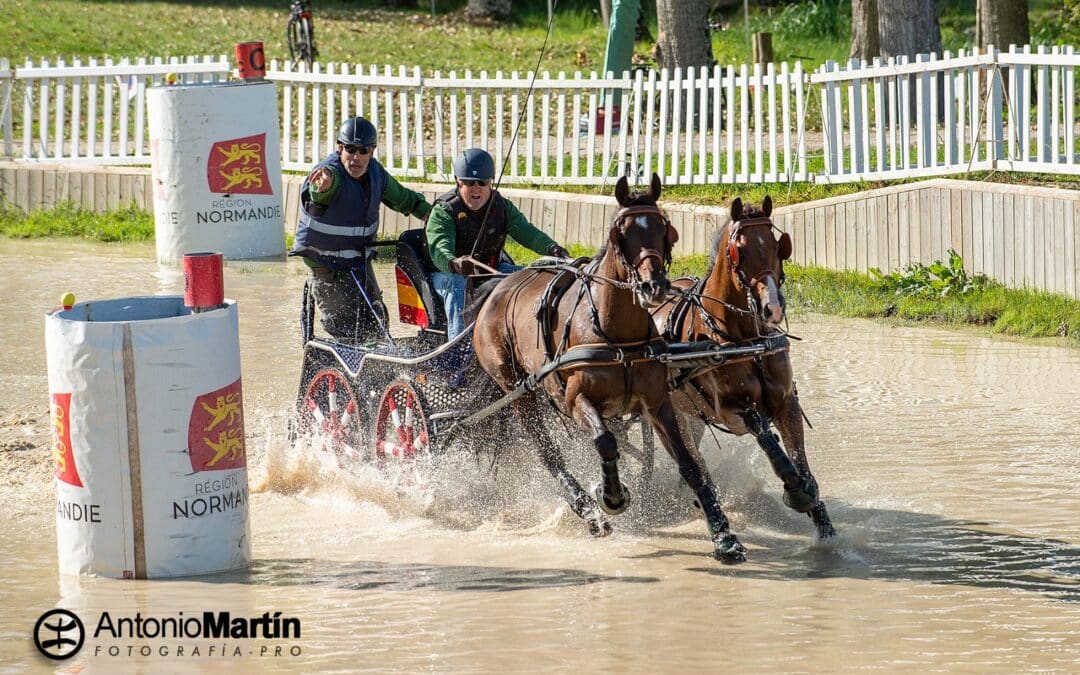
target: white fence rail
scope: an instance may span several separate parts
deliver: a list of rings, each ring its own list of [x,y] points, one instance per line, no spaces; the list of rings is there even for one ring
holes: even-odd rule
[[[668,184],[768,183],[811,180],[833,182],[946,174],[988,169],[1080,174],[1075,76],[1080,57],[1069,48],[920,57],[841,68],[831,62],[808,76],[800,63],[625,73],[622,77],[589,75],[454,72],[424,76],[421,71],[318,63],[313,72],[297,72],[275,61],[270,64],[266,78],[278,83],[283,169],[304,171],[331,150],[340,119],[357,114],[369,117],[380,129],[379,159],[394,175],[440,181],[450,178],[452,158],[464,147],[483,146],[495,155],[506,184],[605,184],[622,174],[643,182],[655,171]],[[182,83],[221,82],[231,77],[232,65],[224,55],[183,58],[26,63],[14,69],[0,59],[0,149],[3,157],[27,161],[112,164],[149,164],[149,139],[145,111],[145,91],[175,72]],[[820,109],[808,114],[813,101],[820,100]]]

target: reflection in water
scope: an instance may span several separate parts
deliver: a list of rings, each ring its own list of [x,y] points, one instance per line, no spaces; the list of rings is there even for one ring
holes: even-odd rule
[[[995,531],[990,523],[956,521],[914,513],[858,508],[844,509],[844,520],[852,524],[873,524],[873,543],[858,545],[848,552],[823,545],[793,548],[790,539],[755,530],[754,542],[763,548],[755,552],[755,558],[763,564],[750,571],[738,570],[737,576],[776,580],[842,578],[904,583],[911,582],[998,589],[1039,594],[1051,599],[1080,603],[1080,546],[1059,540],[1024,537]],[[714,574],[731,576],[727,570],[711,567],[698,569]]]
[[[637,487],[630,511],[613,519],[614,535],[591,540],[528,445],[492,427],[484,429],[502,455],[456,451],[439,463],[432,500],[416,500],[369,471],[344,471],[328,458],[285,440],[299,376],[299,300],[305,273],[296,263],[228,263],[225,294],[238,300],[250,471],[253,567],[244,573],[175,580],[137,581],[57,577],[42,316],[69,289],[82,300],[183,291],[179,270],[155,264],[152,248],[0,240],[0,341],[6,357],[0,367],[0,556],[0,671],[38,662],[27,633],[44,610],[60,604],[87,617],[102,611],[149,615],[227,609],[243,616],[279,611],[304,620],[303,657],[291,661],[123,659],[88,656],[72,667],[94,671],[250,670],[293,672],[664,670],[735,668],[754,672],[871,671],[1075,672],[1080,651],[1080,350],[818,317],[793,317],[793,362],[801,400],[815,427],[807,435],[808,455],[840,535],[834,542],[814,543],[810,520],[783,507],[779,482],[752,440],[722,436],[702,446],[734,529],[750,550],[747,564],[726,568],[710,558],[706,530],[669,458],[660,455],[653,481]],[[586,441],[567,454],[571,470],[586,485],[599,474],[595,453]],[[394,285],[387,265],[380,279],[392,306]],[[626,457],[627,476],[634,478],[634,460]]]
[[[348,590],[374,590],[411,591],[415,590],[504,592],[575,586],[607,582],[618,583],[656,583],[658,579],[651,577],[610,576],[584,572],[580,570],[539,568],[533,569],[478,566],[397,564],[374,561],[360,561],[344,563],[312,559],[264,559],[254,561],[246,582],[277,586],[326,586]]]

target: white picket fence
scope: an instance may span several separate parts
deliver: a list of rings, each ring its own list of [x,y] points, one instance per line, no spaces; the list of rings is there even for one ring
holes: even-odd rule
[[[1080,65],[1080,57],[1072,47],[1031,50],[1012,48],[1005,54],[992,49],[937,58],[933,55],[921,55],[912,63],[907,57],[864,65],[853,59],[845,70],[830,61],[809,77],[812,84],[820,86],[825,166],[817,181],[875,180],[962,173],[987,169],[1080,174],[1077,123],[1078,99],[1075,72]]]
[[[1080,61],[1071,48],[977,53],[861,65],[854,61],[842,69],[831,63],[808,75],[800,64],[734,66],[600,76],[473,72],[422,75],[419,69],[317,64],[313,72],[297,72],[275,61],[268,65],[267,78],[278,83],[283,169],[304,171],[330,151],[341,119],[356,114],[367,116],[380,127],[379,160],[397,176],[443,181],[451,176],[451,159],[464,147],[484,146],[495,155],[505,184],[607,184],[622,174],[643,182],[655,171],[668,184],[771,183],[811,180],[833,182],[961,173],[982,168],[1078,174],[1075,71]],[[29,161],[146,165],[149,161],[149,131],[146,127],[145,91],[175,72],[182,83],[217,83],[231,77],[232,65],[224,55],[183,58],[26,63],[14,68],[0,58],[0,149],[4,158]],[[820,109],[810,112],[814,93],[820,93]]]

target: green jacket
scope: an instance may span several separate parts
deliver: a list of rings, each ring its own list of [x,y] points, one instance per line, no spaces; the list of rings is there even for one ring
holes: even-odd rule
[[[432,207],[426,226],[426,235],[430,256],[436,268],[443,272],[450,272],[447,262],[456,257],[455,252],[457,233],[449,207],[438,203]],[[522,213],[508,200],[503,199],[506,207],[507,233],[517,243],[541,255],[547,255],[554,242],[550,237],[530,223]],[[498,193],[493,190],[492,199]]]
[[[390,174],[386,172],[386,186],[381,199],[382,203],[395,211],[422,219],[428,216],[431,207],[422,194],[413,191],[403,186]],[[336,194],[339,183],[342,178],[334,166],[328,166],[335,180],[325,192],[317,192],[313,186],[309,186],[309,193],[312,201],[318,204],[328,205]]]

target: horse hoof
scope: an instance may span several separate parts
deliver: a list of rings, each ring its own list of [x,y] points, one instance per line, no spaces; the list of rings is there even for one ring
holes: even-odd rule
[[[790,490],[785,485],[783,499],[784,504],[790,508],[800,513],[807,513],[812,510],[818,502],[818,491],[816,485],[808,481],[804,481],[801,487],[795,490]]]
[[[592,537],[599,538],[605,537],[611,534],[613,530],[612,525],[604,518],[600,516],[588,520],[587,523],[589,533]]]
[[[725,564],[738,564],[746,561],[746,549],[734,534],[728,533],[719,540],[714,542],[715,551],[714,552],[716,559]]]
[[[602,484],[593,485],[592,494],[603,511],[609,515],[617,515],[623,513],[630,505],[631,500],[629,488],[624,484],[620,483],[622,492],[622,497],[621,501],[614,503],[607,500],[603,490]]]

